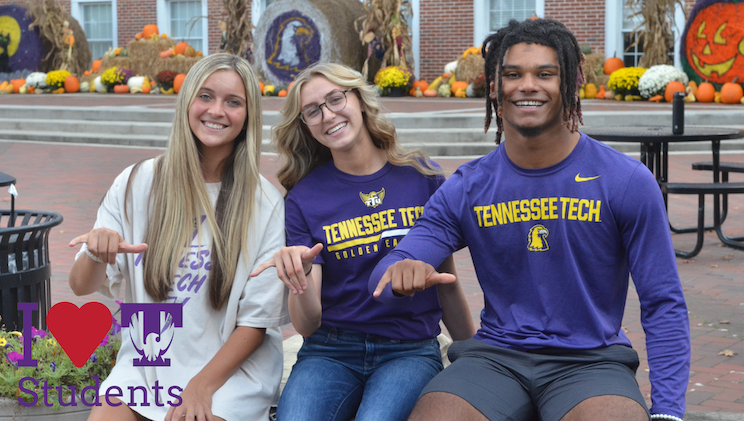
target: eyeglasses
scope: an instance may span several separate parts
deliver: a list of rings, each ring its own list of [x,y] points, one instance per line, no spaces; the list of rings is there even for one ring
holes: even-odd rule
[[[347,104],[347,100],[346,93],[352,90],[352,88],[341,91],[336,91],[327,96],[325,102],[321,104],[308,106],[300,113],[301,120],[308,126],[313,126],[319,124],[323,119],[323,112],[321,107],[324,106],[329,110],[335,113],[343,110]]]

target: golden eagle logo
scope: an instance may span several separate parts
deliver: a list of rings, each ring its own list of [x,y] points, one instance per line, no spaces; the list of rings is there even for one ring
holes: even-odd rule
[[[384,188],[378,192],[373,191],[367,194],[360,192],[359,194],[361,199],[364,204],[368,207],[376,208],[377,206],[381,205],[383,200],[385,196],[385,190]]]
[[[543,225],[539,224],[532,227],[529,232],[528,237],[528,251],[547,251],[549,248],[547,241],[547,238],[550,232]]]

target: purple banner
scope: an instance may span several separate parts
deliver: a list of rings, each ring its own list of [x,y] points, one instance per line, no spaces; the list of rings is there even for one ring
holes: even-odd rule
[[[292,81],[298,73],[320,59],[321,55],[320,33],[312,20],[294,9],[279,16],[270,24],[267,34],[264,47],[267,67],[274,77],[288,84]]]
[[[0,73],[4,73],[22,70],[37,71],[44,51],[38,28],[32,30],[28,29],[33,20],[28,16],[25,8],[15,5],[0,6]]]

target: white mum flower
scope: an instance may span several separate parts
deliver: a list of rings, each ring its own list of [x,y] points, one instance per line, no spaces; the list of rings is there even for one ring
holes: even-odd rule
[[[640,77],[638,86],[641,96],[645,98],[649,98],[655,95],[663,94],[668,83],[672,81],[678,81],[686,85],[689,80],[688,76],[681,70],[671,65],[656,65],[651,67]]]

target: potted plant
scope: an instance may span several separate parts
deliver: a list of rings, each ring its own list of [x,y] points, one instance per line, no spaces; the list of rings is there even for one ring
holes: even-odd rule
[[[57,342],[49,333],[32,327],[32,358],[37,360],[36,367],[27,367],[19,366],[18,362],[24,358],[24,339],[21,332],[13,331],[0,331],[0,419],[27,420],[50,420],[67,421],[86,420],[91,408],[83,403],[82,398],[90,404],[96,401],[99,385],[109,374],[114,366],[121,343],[120,324],[113,318],[113,325],[108,335],[103,339],[89,359],[81,368],[77,368]]]
[[[408,92],[413,82],[413,76],[410,70],[406,68],[398,66],[389,66],[379,70],[374,79],[374,84],[381,89],[383,95],[396,96],[398,97],[403,96]]]

